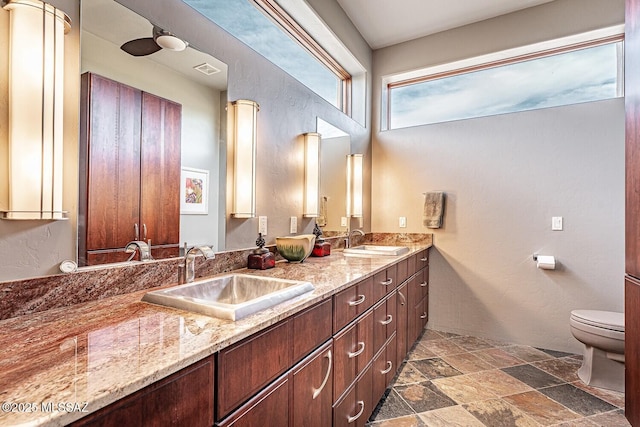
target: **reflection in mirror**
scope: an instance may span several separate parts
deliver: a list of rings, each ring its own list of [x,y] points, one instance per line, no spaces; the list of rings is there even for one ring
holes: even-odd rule
[[[317,224],[322,227],[322,231],[328,236],[344,233],[347,228],[343,218],[346,218],[346,159],[350,151],[350,135],[318,117],[317,122],[317,132],[321,134],[320,155],[321,174],[320,183],[320,216]]]
[[[137,39],[146,39],[147,46],[154,43],[153,38],[160,31],[151,22],[112,0],[88,0],[81,2],[81,73],[90,72],[174,102],[181,105],[181,166],[187,174],[198,171],[198,177],[206,177],[209,185],[204,184],[202,198],[198,203],[202,203],[202,209],[187,209],[186,200],[181,200],[182,207],[179,222],[179,242],[187,242],[189,246],[198,245],[208,245],[216,251],[224,250],[224,231],[225,187],[224,182],[226,159],[226,111],[227,65],[191,46],[181,51],[151,46],[148,51],[141,42],[134,47],[142,49],[141,56],[132,56],[119,47],[125,43]],[[188,185],[180,179],[180,187]],[[130,240],[139,240],[133,234]],[[80,165],[81,172],[85,166]]]

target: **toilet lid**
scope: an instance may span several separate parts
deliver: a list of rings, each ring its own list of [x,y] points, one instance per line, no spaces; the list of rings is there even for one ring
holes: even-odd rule
[[[617,331],[621,332],[625,332],[624,321],[624,313],[594,310],[575,310],[571,312],[572,318],[577,321],[594,326]]]

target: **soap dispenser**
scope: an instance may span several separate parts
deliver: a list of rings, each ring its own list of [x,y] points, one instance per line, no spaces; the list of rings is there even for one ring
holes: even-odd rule
[[[314,227],[313,233],[316,237],[314,247],[312,252],[312,256],[321,257],[330,255],[331,249],[331,244],[320,237],[322,233],[317,223],[316,223]]]
[[[257,248],[248,256],[248,265],[247,265],[249,269],[258,269],[263,270],[275,267],[275,258],[274,254],[264,247],[265,241],[260,232],[258,238],[256,241]]]

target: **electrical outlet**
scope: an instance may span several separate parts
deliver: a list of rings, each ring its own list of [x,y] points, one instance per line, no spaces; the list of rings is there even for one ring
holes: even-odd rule
[[[291,217],[290,218],[290,233],[294,234],[297,233],[297,217],[293,216]]]
[[[341,227],[346,227],[348,226],[348,222],[347,217],[341,217]]]
[[[555,231],[562,231],[563,229],[563,217],[552,217],[552,230]]]
[[[399,217],[399,227],[402,228],[406,228],[407,226],[407,222],[406,217]]]
[[[265,216],[259,216],[259,228],[258,232],[265,236],[267,235],[267,217]]]

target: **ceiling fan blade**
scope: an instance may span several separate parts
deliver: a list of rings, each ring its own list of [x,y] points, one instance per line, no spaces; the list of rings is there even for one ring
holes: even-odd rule
[[[153,37],[149,37],[147,38],[142,38],[128,41],[121,46],[122,50],[133,56],[145,56],[156,52],[162,49],[155,41]]]

